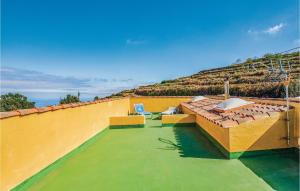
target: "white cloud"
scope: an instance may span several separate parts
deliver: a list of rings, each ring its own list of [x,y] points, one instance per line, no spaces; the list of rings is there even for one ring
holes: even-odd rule
[[[1,94],[12,92],[18,92],[30,96],[34,98],[57,98],[65,96],[67,94],[74,94],[76,95],[79,90],[83,98],[92,98],[97,95],[98,96],[107,96],[125,89],[130,89],[136,87],[144,82],[135,81],[134,79],[115,79],[93,78],[88,78],[66,77],[56,75],[46,74],[41,72],[21,69],[9,67],[0,67],[1,77]]]
[[[146,41],[144,40],[139,40],[127,39],[126,42],[127,45],[141,45],[146,43]]]
[[[281,31],[285,25],[283,23],[279,23],[281,24],[278,24],[268,28],[269,29],[264,30],[263,32],[267,34],[273,35]]]
[[[273,26],[271,26],[263,30],[253,29],[248,29],[247,33],[250,35],[255,37],[256,38],[263,37],[261,36],[268,35],[274,35],[280,32],[281,31],[282,31],[286,24],[282,23],[278,23],[280,24],[277,24]]]

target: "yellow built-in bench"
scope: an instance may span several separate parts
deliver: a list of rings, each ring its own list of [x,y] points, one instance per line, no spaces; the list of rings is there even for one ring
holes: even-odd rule
[[[145,125],[145,116],[141,115],[132,115],[128,116],[114,116],[109,118],[109,120],[110,128],[123,127],[142,127]]]
[[[191,114],[177,114],[173,115],[162,115],[162,124],[164,125],[168,125],[185,124],[191,124],[195,123],[195,115]]]

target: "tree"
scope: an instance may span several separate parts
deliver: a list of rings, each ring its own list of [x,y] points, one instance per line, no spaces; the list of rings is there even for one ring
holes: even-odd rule
[[[2,112],[6,111],[10,111],[20,109],[27,109],[35,107],[35,102],[30,102],[27,98],[27,97],[18,93],[9,93],[7,94],[1,95],[0,104],[0,111]]]
[[[269,53],[266,53],[263,57],[267,59],[272,59],[273,58],[273,54]]]
[[[78,97],[79,96],[76,96],[68,94],[66,97],[60,100],[60,104],[66,104],[80,102],[80,101]]]
[[[94,99],[94,101],[101,99],[97,96],[95,96]]]

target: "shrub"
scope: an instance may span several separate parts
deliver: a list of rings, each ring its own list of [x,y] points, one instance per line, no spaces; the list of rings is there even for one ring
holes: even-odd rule
[[[35,102],[30,102],[27,98],[27,97],[21,94],[17,93],[10,93],[2,95],[1,94],[0,107],[0,111],[2,112],[6,111],[10,111],[20,109],[27,109],[35,107]]]
[[[66,104],[80,102],[79,97],[77,96],[72,95],[68,94],[66,97],[60,100],[60,104]]]

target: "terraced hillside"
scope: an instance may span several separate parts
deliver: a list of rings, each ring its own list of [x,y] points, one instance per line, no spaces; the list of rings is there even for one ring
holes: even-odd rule
[[[224,80],[228,77],[230,84],[230,95],[256,97],[282,97],[285,95],[284,90],[284,86],[282,82],[284,75],[280,70],[281,65],[283,69],[289,71],[291,82],[289,88],[289,92],[291,97],[299,96],[299,78],[300,73],[299,52],[294,52],[287,54],[266,54],[263,58],[249,59],[242,63],[235,64],[225,67],[207,70],[204,70],[190,76],[183,77],[176,79],[163,81],[160,83],[145,86],[141,86],[135,89],[130,90],[126,90],[111,96],[143,95],[144,96],[166,96],[201,95],[216,95],[224,93]],[[278,59],[282,59],[280,66]]]

